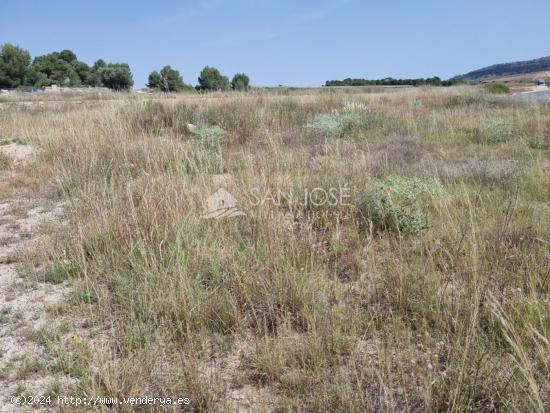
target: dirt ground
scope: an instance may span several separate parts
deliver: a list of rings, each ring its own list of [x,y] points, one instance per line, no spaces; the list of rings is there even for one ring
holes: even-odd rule
[[[20,255],[33,250],[40,250],[48,240],[46,236],[41,234],[41,228],[45,225],[61,225],[64,209],[63,204],[43,206],[43,200],[27,198],[19,195],[15,192],[9,196],[9,187],[17,176],[19,168],[33,156],[35,149],[31,146],[13,143],[0,146],[0,152],[9,157],[13,164],[10,173],[2,173],[0,178],[3,190],[0,201],[0,412],[36,411],[27,407],[16,406],[10,402],[10,398],[15,395],[23,396],[29,394],[38,395],[43,394],[55,383],[70,380],[60,374],[55,377],[47,367],[51,360],[40,340],[39,332],[50,329],[61,322],[49,314],[49,309],[60,303],[70,290],[67,284],[54,284],[43,282],[30,275],[20,261]]]

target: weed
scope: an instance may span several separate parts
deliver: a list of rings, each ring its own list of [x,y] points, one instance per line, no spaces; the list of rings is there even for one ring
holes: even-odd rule
[[[478,143],[491,144],[496,144],[506,142],[512,138],[513,134],[513,121],[508,118],[489,118],[483,120],[480,126],[476,130],[476,134],[475,138]]]
[[[363,107],[356,105],[346,105],[342,111],[335,111],[328,113],[322,113],[315,116],[306,124],[306,128],[312,133],[316,135],[321,135],[330,138],[337,137],[341,137],[345,134],[349,134],[355,129],[366,129],[374,124],[374,119],[371,113],[363,111]]]
[[[78,271],[78,267],[73,263],[68,262],[58,265],[46,272],[45,277],[45,281],[50,283],[57,284],[61,283],[69,279],[70,277],[75,275]]]
[[[547,145],[546,144],[544,140],[539,138],[533,138],[528,142],[528,146],[532,149],[542,150],[546,148]]]
[[[375,231],[395,231],[404,235],[417,234],[429,227],[427,218],[419,203],[419,197],[423,195],[436,196],[442,192],[442,186],[436,178],[411,178],[399,176],[391,176],[376,184],[376,189],[368,193],[358,201],[357,207],[363,219],[373,226]]]
[[[495,94],[505,94],[510,93],[510,91],[509,87],[501,83],[491,83],[485,86],[485,88],[488,93]]]
[[[30,389],[22,382],[18,382],[16,388],[14,392],[14,396],[17,397],[32,397],[33,395]]]
[[[192,131],[192,133],[202,146],[209,154],[216,155],[221,155],[221,141],[225,131],[218,126],[202,126]]]

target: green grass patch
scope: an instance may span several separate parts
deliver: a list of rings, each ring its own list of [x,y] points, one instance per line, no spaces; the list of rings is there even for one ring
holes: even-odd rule
[[[490,83],[485,86],[485,88],[488,93],[495,94],[505,94],[510,93],[510,91],[509,87],[504,84],[500,83]]]

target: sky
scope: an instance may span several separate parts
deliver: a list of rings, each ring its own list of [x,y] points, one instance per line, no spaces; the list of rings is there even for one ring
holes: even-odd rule
[[[131,67],[136,87],[144,87],[149,73],[168,64],[179,70],[186,82],[195,85],[201,69],[207,65],[216,67],[230,78],[237,72],[246,72],[255,86],[319,86],[327,80],[348,78],[407,78],[439,76],[447,78],[492,64],[529,59],[550,55],[549,0],[462,0],[458,2],[439,0],[275,0],[158,0],[154,1],[100,0],[89,1],[61,0],[0,0],[0,43],[16,44],[28,50],[34,56],[65,49],[74,51],[79,59],[91,64],[100,57],[109,62],[127,62]]]

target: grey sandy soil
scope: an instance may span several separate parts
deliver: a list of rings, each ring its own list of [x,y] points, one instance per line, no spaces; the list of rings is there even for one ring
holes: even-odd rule
[[[66,377],[55,377],[47,367],[50,360],[43,345],[37,340],[35,332],[45,329],[52,329],[59,320],[53,320],[47,309],[61,302],[70,289],[67,285],[42,282],[29,275],[18,257],[26,251],[31,250],[38,251],[48,240],[47,236],[40,234],[40,228],[45,225],[59,225],[63,211],[63,204],[46,207],[37,206],[38,200],[9,195],[3,199],[0,195],[0,412],[13,412],[36,411],[27,407],[16,406],[10,402],[10,398],[16,394],[29,395],[42,395],[53,382],[66,380]],[[27,145],[9,144],[0,147],[0,151],[11,159],[14,166],[10,171],[0,174],[0,186],[7,188],[20,166],[33,156],[33,148]]]

